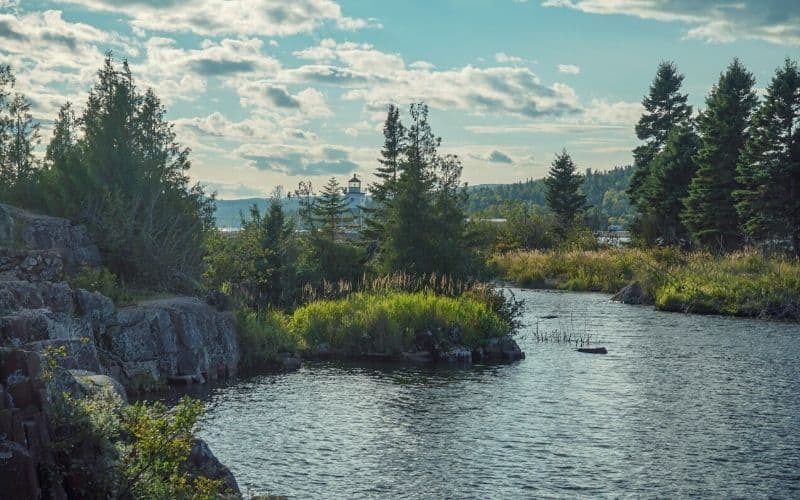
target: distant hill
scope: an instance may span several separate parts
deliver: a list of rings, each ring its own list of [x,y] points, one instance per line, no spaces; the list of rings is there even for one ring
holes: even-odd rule
[[[255,204],[263,214],[266,210],[269,203],[269,198],[248,198],[244,199],[228,200],[219,199],[215,202],[217,207],[216,214],[217,228],[240,228],[241,214],[248,215],[251,207]],[[284,198],[283,203],[284,211],[288,214],[293,215],[297,213],[299,206],[299,200],[295,198]]]
[[[606,224],[625,224],[633,217],[634,211],[628,202],[626,192],[633,170],[631,166],[600,172],[588,170],[584,173],[585,179],[582,189],[590,206],[594,207],[597,229],[603,229]],[[504,206],[520,202],[530,205],[545,206],[545,186],[543,178],[510,184],[483,184],[468,187],[469,197],[468,212],[470,216],[478,216],[492,218],[504,216]],[[248,214],[251,206],[255,203],[263,214],[269,202],[269,198],[249,198],[233,200],[217,200],[217,226],[221,228],[240,228],[240,213]],[[284,211],[290,215],[295,215],[299,208],[299,200],[295,198],[283,198]]]

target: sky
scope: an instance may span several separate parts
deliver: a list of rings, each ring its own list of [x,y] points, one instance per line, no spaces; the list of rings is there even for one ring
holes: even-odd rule
[[[702,109],[706,95],[732,58],[739,57],[755,76],[762,90],[786,57],[800,59],[800,0],[406,0],[395,2],[365,0],[0,0],[0,63],[10,63],[17,78],[17,88],[31,99],[46,142],[59,107],[68,100],[81,109],[107,51],[130,62],[138,87],[152,87],[166,107],[180,143],[192,149],[192,177],[225,199],[267,195],[278,185],[290,190],[307,178],[319,187],[333,175],[343,183],[355,172],[369,183],[382,143],[381,129],[389,103],[399,105],[406,116],[409,103],[423,101],[430,106],[429,120],[446,153],[458,154],[464,165],[463,180],[471,184],[506,183],[544,176],[555,154],[566,148],[581,169],[604,170],[631,163],[631,150],[637,143],[633,128],[642,111],[641,101],[661,60],[672,60],[686,76],[683,87],[696,109]]]

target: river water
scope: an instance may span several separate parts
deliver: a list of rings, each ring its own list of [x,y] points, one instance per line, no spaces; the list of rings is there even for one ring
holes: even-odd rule
[[[293,374],[252,378],[209,392],[201,433],[217,456],[233,470],[244,493],[272,493],[297,498],[436,498],[685,497],[800,498],[800,326],[753,320],[661,313],[648,308],[610,303],[608,295],[516,290],[526,301],[526,327],[518,340],[528,359],[510,366],[474,367],[466,370],[312,364]],[[533,335],[537,322],[540,333],[558,330],[591,335],[610,351],[606,356],[576,353],[572,345],[537,342]]]

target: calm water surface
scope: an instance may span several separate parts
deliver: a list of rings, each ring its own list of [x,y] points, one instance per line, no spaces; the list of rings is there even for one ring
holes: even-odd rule
[[[253,378],[209,393],[202,434],[218,457],[234,471],[243,492],[283,494],[293,498],[499,498],[586,497],[767,497],[800,498],[800,326],[729,318],[658,313],[647,308],[610,303],[607,295],[525,291],[516,292],[527,301],[527,327],[519,341],[528,358],[514,365],[453,370],[400,367],[383,368],[329,364],[308,365],[294,374]],[[567,345],[537,343],[531,333],[538,321],[540,332],[561,329],[592,333],[610,350],[607,356],[580,355]],[[544,320],[539,317],[556,314],[560,318]]]

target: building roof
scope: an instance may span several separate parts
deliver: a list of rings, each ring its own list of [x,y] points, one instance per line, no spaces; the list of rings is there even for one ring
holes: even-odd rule
[[[352,179],[348,182],[362,182],[358,178],[356,174],[354,174]]]

